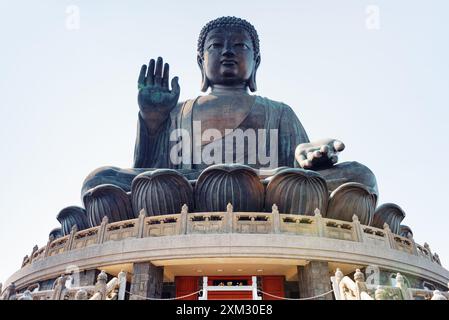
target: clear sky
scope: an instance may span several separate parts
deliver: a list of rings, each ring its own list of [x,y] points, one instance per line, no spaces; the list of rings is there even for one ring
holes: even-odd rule
[[[137,77],[141,65],[161,54],[170,64],[172,75],[180,76],[181,100],[200,94],[200,73],[196,63],[196,42],[200,29],[208,21],[222,15],[235,15],[246,19],[255,25],[260,37],[262,62],[258,72],[258,94],[286,103],[294,109],[312,140],[327,137],[342,139],[347,147],[340,157],[341,161],[356,160],[370,167],[377,177],[380,191],[380,203],[391,202],[399,204],[408,215],[403,223],[412,227],[417,243],[428,242],[432,250],[439,254],[444,266],[449,267],[448,227],[449,213],[445,205],[448,195],[449,169],[448,119],[449,95],[449,1],[352,0],[274,1],[91,1],[84,0],[8,1],[0,0],[0,165],[1,171],[0,196],[0,281],[4,281],[21,266],[22,259],[37,244],[41,246],[47,242],[49,231],[59,225],[54,216],[63,208],[70,205],[81,205],[80,191],[83,180],[91,170],[104,165],[131,167],[137,120]],[[79,24],[73,18],[72,4],[79,10]]]

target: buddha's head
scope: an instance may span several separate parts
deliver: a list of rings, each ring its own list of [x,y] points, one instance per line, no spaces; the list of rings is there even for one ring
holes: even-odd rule
[[[253,92],[257,90],[256,81],[256,72],[260,63],[259,40],[257,33],[253,25],[245,20],[234,17],[222,17],[211,21],[206,24],[201,31],[198,41],[198,53],[197,60],[202,73],[202,84],[201,89],[204,93],[210,87],[217,85],[232,87],[247,87]]]

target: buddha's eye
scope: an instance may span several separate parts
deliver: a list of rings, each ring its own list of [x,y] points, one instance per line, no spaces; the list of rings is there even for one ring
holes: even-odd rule
[[[211,44],[211,46],[210,44],[208,48],[211,49],[218,49],[223,47],[223,45],[221,43],[215,42]]]
[[[238,48],[245,49],[245,50],[249,49],[249,46],[244,43],[236,43],[234,46]]]

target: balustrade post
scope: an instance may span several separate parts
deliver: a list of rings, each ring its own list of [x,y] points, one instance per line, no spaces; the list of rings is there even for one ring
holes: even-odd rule
[[[51,244],[54,240],[54,237],[52,236],[50,236],[47,242],[47,244],[44,251],[44,257],[48,257],[49,253],[49,251]]]
[[[414,242],[414,238],[411,236],[406,237],[408,238],[408,239],[411,243],[412,250],[412,254],[417,256],[419,255],[418,252],[417,246],[415,240]]]
[[[33,256],[36,251],[38,251],[38,247],[39,246],[35,245],[32,250],[32,252],[29,258],[30,262],[30,264],[31,264],[33,260]]]
[[[324,222],[321,213],[320,209],[316,208],[314,212],[315,221],[317,226],[317,232],[319,237],[324,237]]]
[[[340,284],[344,276],[340,268],[337,268],[334,276],[333,289],[336,300],[344,300],[340,291]],[[343,296],[344,298],[344,293]]]
[[[272,223],[273,233],[280,233],[280,216],[278,208],[276,204],[273,204],[272,207]]]
[[[233,207],[231,203],[228,203],[227,208],[225,215],[226,231],[228,233],[232,233],[234,230],[234,220]]]
[[[360,222],[358,216],[354,214],[352,218],[353,225],[355,233],[356,239],[359,242],[364,242],[363,230]]]
[[[145,222],[146,213],[145,209],[142,209],[139,214],[138,219],[137,225],[138,231],[137,238],[143,238],[144,234]]]
[[[388,224],[384,222],[383,229],[386,235],[388,244],[390,249],[396,249],[394,237]]]
[[[121,271],[118,275],[118,282],[119,286],[118,295],[118,300],[125,300],[126,286],[126,280],[127,274],[122,269]]]
[[[26,264],[30,263],[30,259],[28,255],[26,255],[23,259],[21,267],[23,268]]]
[[[72,250],[73,246],[74,239],[75,237],[76,232],[77,234],[78,228],[76,224],[73,226],[69,235],[69,237],[65,247],[65,251],[69,251]]]
[[[98,244],[102,244],[104,241],[106,232],[106,228],[108,223],[108,217],[106,216],[104,216],[98,232],[98,237],[97,242]]]
[[[433,255],[429,245],[426,241],[423,246],[428,252],[428,259],[432,261],[432,257]]]
[[[98,276],[96,284],[95,285],[95,294],[97,294],[97,292],[100,296],[99,300],[106,300],[107,290],[107,275],[105,271],[103,269]]]
[[[181,209],[180,217],[179,218],[177,222],[177,234],[187,234],[187,228],[188,210],[188,206],[185,204],[184,204]]]

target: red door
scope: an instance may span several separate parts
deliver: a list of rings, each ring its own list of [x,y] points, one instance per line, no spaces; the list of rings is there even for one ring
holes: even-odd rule
[[[202,277],[192,276],[175,276],[176,293],[176,297],[183,296],[198,291],[200,287],[199,283]],[[261,276],[262,284],[262,290],[265,292],[278,297],[284,297],[284,276]],[[208,291],[208,300],[252,300],[252,291]],[[252,281],[251,276],[212,276],[208,278],[208,286],[221,285],[227,286],[229,282],[233,282],[232,285],[236,285],[241,282],[244,285],[252,286]],[[262,295],[263,300],[276,300],[281,299],[265,294]],[[197,294],[181,299],[184,300],[198,300],[198,294]]]
[[[179,297],[184,296],[197,291],[199,290],[199,277],[193,276],[175,276],[176,297]],[[179,299],[182,300],[198,300],[198,294],[194,294],[196,295],[191,295],[185,298]]]
[[[252,300],[252,291],[208,291],[208,300]],[[239,282],[243,285],[248,285],[248,286],[252,285],[252,281],[251,276],[212,276],[208,278],[208,286],[220,285],[221,284],[225,286],[228,285],[228,282],[232,282],[232,285],[238,285]]]
[[[272,295],[279,297],[284,297],[284,276],[262,276],[262,291],[266,292]],[[273,297],[266,294],[263,294],[262,300],[282,300],[279,298]]]

